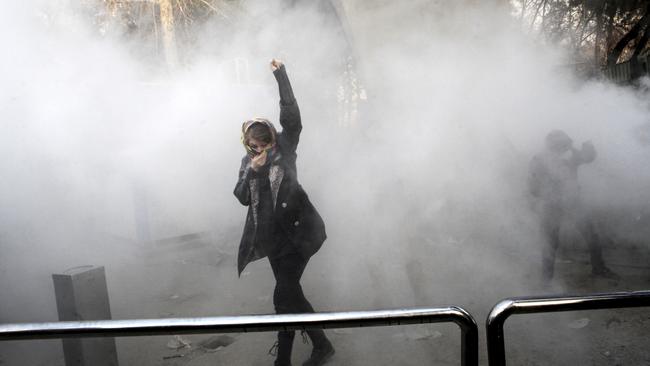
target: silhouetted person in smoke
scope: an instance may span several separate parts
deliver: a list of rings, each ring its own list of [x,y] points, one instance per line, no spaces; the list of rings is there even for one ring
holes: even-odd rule
[[[596,150],[591,142],[584,142],[580,150],[574,148],[572,139],[564,132],[559,130],[553,130],[546,137],[546,150],[532,158],[530,166],[529,191],[534,199],[536,208],[541,217],[542,230],[546,242],[543,251],[542,276],[546,283],[553,277],[555,258],[555,254],[560,242],[560,228],[563,222],[567,221],[575,226],[589,247],[593,275],[614,279],[618,279],[618,275],[605,266],[601,251],[600,239],[595,230],[594,224],[581,205],[578,180],[578,169],[580,165],[591,163],[596,157]]]
[[[297,179],[296,161],[297,157],[296,150],[302,128],[300,112],[284,66],[280,61],[272,59],[271,66],[279,87],[280,99],[280,122],[283,132],[277,133],[273,124],[266,119],[256,118],[245,122],[242,126],[242,141],[248,154],[243,158],[234,194],[242,204],[249,207],[238,256],[238,270],[240,274],[249,262],[268,256],[276,281],[273,299],[277,314],[296,313],[313,313],[314,309],[305,297],[299,282],[310,257],[318,251],[326,238],[324,222],[310,201]],[[311,356],[303,365],[312,366],[321,365],[334,355],[334,348],[322,330],[307,330],[314,347]],[[278,340],[270,352],[278,351],[275,365],[290,365],[295,331],[279,331]]]

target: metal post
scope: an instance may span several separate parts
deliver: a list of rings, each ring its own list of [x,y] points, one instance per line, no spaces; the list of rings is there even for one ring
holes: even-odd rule
[[[633,292],[606,293],[585,295],[532,297],[521,297],[505,299],[495,305],[488,316],[486,324],[489,366],[506,366],[504,334],[504,322],[510,315],[518,314],[542,313],[572,311],[641,307],[650,306],[650,291]]]
[[[60,274],[53,274],[53,279],[59,320],[64,321],[95,320],[111,319],[110,309],[104,267],[84,266],[70,269]],[[66,366],[114,366],[118,365],[116,346],[113,338],[86,339],[78,338],[62,339]]]
[[[460,327],[461,333],[461,365],[465,366],[474,365],[478,366],[478,327],[472,316],[462,308],[458,308],[459,314],[455,322]]]

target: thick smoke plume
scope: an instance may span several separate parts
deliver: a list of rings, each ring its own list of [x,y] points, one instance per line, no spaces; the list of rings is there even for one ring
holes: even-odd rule
[[[337,6],[345,11],[346,39],[328,7],[283,4],[279,1],[244,1],[245,18],[230,28],[208,22],[198,32],[181,65],[169,69],[124,35],[97,32],[76,1],[30,1],[6,3],[0,15],[0,42],[6,50],[0,60],[0,119],[0,274],[0,322],[57,320],[48,274],[86,263],[105,265],[111,282],[111,265],[123,269],[118,278],[146,287],[149,280],[172,284],[188,280],[192,273],[180,272],[142,276],[140,251],[151,241],[196,232],[211,232],[222,251],[235,254],[246,210],[231,196],[243,150],[239,140],[241,121],[257,115],[278,121],[277,89],[267,64],[271,56],[284,59],[302,112],[304,128],[298,152],[298,168],[302,184],[325,219],[329,237],[322,251],[312,259],[302,284],[319,310],[339,310],[424,305],[460,304],[482,314],[499,298],[533,292],[542,238],[525,193],[529,161],[543,146],[544,135],[552,129],[563,129],[578,143],[591,139],[599,152],[596,162],[580,170],[584,199],[597,212],[624,212],[608,223],[620,236],[619,223],[632,211],[645,216],[641,202],[648,202],[650,173],[645,167],[650,154],[647,144],[648,108],[647,94],[600,80],[583,81],[573,76],[564,52],[528,39],[510,20],[508,8],[494,3],[409,1],[345,1]],[[349,60],[355,65],[360,93],[356,117],[342,126],[338,94],[342,71]],[[237,288],[237,303],[272,292],[272,284],[256,274],[237,280],[234,268],[216,280],[225,288]],[[158,317],[125,298],[118,301],[116,317]],[[236,313],[224,299],[224,303],[183,310],[188,314]],[[234,82],[235,59],[246,68],[246,79]],[[243,306],[237,312],[271,312],[273,307]],[[251,265],[252,270],[268,274],[265,261]],[[147,232],[138,232],[143,214],[149,222]],[[124,284],[113,284],[115,291],[138,291]],[[625,233],[630,241],[640,233]]]

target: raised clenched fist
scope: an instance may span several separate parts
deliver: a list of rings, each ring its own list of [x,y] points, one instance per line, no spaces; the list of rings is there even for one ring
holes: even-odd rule
[[[275,71],[280,68],[283,64],[283,62],[282,61],[275,58],[273,58],[270,62],[271,70],[274,71]]]

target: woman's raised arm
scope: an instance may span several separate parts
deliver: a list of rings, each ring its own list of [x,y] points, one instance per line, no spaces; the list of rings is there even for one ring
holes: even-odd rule
[[[285,150],[295,151],[298,145],[300,133],[302,129],[301,118],[300,113],[284,64],[280,61],[276,59],[271,59],[271,68],[278,84],[280,99],[280,123],[283,128],[282,134],[285,136],[286,140],[282,142],[289,146],[284,146]]]

